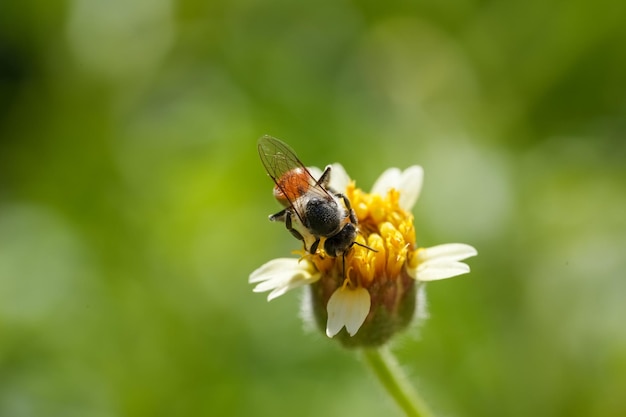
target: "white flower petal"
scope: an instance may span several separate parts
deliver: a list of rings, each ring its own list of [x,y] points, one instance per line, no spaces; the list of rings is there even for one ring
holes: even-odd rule
[[[258,283],[253,290],[255,292],[262,292],[271,291],[268,297],[268,302],[292,289],[303,285],[313,283],[319,279],[319,274],[315,274],[312,266],[309,262],[292,258],[279,258],[270,261],[263,265],[252,273],[249,278],[249,283]]]
[[[329,185],[332,190],[343,193],[346,189],[351,180],[349,176],[346,171],[342,165],[338,163],[331,164],[332,171]]]
[[[385,196],[390,188],[395,188],[400,179],[401,173],[400,169],[396,168],[389,168],[383,172],[375,182],[370,193]]]
[[[477,255],[477,250],[473,247],[469,245],[460,243],[451,243],[449,244],[443,244],[421,250],[418,254],[422,262],[437,261],[444,260],[459,261]]]
[[[329,165],[331,168],[329,187],[336,192],[345,192],[346,189],[351,180],[349,176],[346,171],[342,165],[338,163],[336,163]],[[315,180],[319,180],[323,173],[323,172],[320,168],[313,166],[307,168]]]
[[[327,305],[328,317],[326,333],[328,337],[333,337],[345,326],[350,336],[354,336],[362,325],[370,310],[371,301],[369,293],[366,289],[359,287],[355,289],[351,289],[346,287],[341,287],[332,294]]]
[[[414,165],[408,168],[401,174],[400,181],[397,188],[400,193],[399,204],[404,210],[411,211],[419,196],[422,188],[424,172],[421,166]]]
[[[299,260],[295,258],[277,258],[269,261],[264,264],[251,273],[249,279],[249,283],[254,283],[267,280],[267,276],[281,271],[302,269],[308,267],[308,264],[299,262]]]
[[[477,255],[476,249],[470,245],[458,243],[452,243],[450,244],[444,244],[428,248],[422,249],[418,252],[418,265],[416,269],[408,270],[409,274],[416,279],[420,281],[430,281],[444,279],[452,277],[470,272],[470,268],[466,263],[458,262],[469,257]]]
[[[428,263],[419,265],[416,272],[416,279],[420,281],[431,281],[444,279],[456,276],[470,272],[470,267],[465,263],[453,261],[447,261],[445,262]]]
[[[312,176],[315,180],[319,180],[319,179],[323,173],[321,169],[315,166],[310,166],[312,167],[307,167],[307,169]]]
[[[390,168],[383,172],[377,180],[372,188],[372,193],[385,196],[390,189],[397,189],[400,193],[400,198],[399,203],[402,208],[408,211],[412,210],[413,207],[418,198],[421,191],[423,180],[423,167],[415,165],[403,171],[397,168]]]

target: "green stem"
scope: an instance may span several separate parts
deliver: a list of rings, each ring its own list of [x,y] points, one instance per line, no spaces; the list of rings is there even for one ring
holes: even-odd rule
[[[392,353],[385,347],[378,349],[364,349],[363,354],[365,360],[387,392],[404,412],[409,417],[434,417],[422,399],[417,394],[399,365]]]

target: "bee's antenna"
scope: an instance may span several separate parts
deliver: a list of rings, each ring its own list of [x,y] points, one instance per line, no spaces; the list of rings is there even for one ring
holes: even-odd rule
[[[365,248],[374,252],[378,252],[378,251],[366,245],[355,241],[355,242],[352,243],[361,247]]]

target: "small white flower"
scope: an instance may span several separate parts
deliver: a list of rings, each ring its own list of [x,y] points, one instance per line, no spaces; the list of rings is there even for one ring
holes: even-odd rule
[[[342,286],[333,293],[328,302],[327,306],[328,318],[326,331],[327,337],[333,337],[345,326],[350,336],[354,336],[365,320],[370,310],[371,300],[369,292],[366,289],[359,287],[352,289],[346,286]]]
[[[277,258],[266,263],[250,274],[249,283],[258,283],[253,290],[255,292],[262,292],[271,291],[268,297],[268,302],[284,294],[291,289],[315,282],[320,278],[320,274],[316,271],[312,264],[304,259],[300,260],[292,258]]]
[[[374,207],[366,207],[378,214],[382,213],[382,219],[372,224],[373,217],[365,218],[364,222],[368,222],[369,233],[361,232],[366,240],[371,230],[378,230],[384,222],[388,227],[391,210],[396,210],[394,215],[404,216],[403,222],[405,227],[393,230],[400,234],[399,238],[384,244],[395,247],[385,247],[384,251],[373,252],[372,257],[385,256],[384,252],[394,251],[403,257],[401,268],[390,274],[393,265],[388,258],[380,258],[385,268],[383,274],[384,278],[376,276],[372,279],[396,280],[399,271],[404,271],[417,281],[424,282],[448,278],[470,272],[469,266],[461,261],[477,254],[476,249],[469,245],[457,243],[438,245],[433,247],[413,249],[408,253],[409,242],[411,247],[415,248],[415,237],[412,218],[409,214],[416,202],[422,189],[423,177],[423,169],[419,166],[412,166],[403,171],[397,168],[389,168],[377,179],[370,194],[377,194],[384,198],[376,200],[360,197],[360,203],[368,205],[367,201],[378,201]],[[372,307],[371,282],[366,281],[360,268],[369,268],[378,263],[362,264],[358,260],[351,273],[358,278],[349,281],[346,276],[344,283],[331,293],[326,304],[327,317],[326,330],[327,337],[334,337],[345,327],[350,337],[355,336],[364,324],[372,308],[380,308],[380,305]],[[308,255],[301,259],[281,258],[270,261],[253,272],[250,276],[249,283],[257,283],[254,292],[270,291],[269,301],[295,288],[329,278],[320,271],[325,268],[323,258],[316,255]],[[354,206],[358,202],[352,201],[349,192],[355,188],[344,168],[339,164],[333,164],[329,187],[338,192],[346,192]],[[319,168],[310,167],[311,176],[317,179],[323,174]],[[424,308],[423,291],[418,291],[418,300],[419,308]],[[353,256],[350,252],[343,260],[339,257],[337,262],[346,262]],[[335,269],[341,272],[345,264]],[[388,192],[393,189],[397,190],[396,194]],[[400,230],[411,231],[408,235]],[[377,303],[381,303],[382,298],[378,297]],[[394,194],[398,200],[391,200]]]

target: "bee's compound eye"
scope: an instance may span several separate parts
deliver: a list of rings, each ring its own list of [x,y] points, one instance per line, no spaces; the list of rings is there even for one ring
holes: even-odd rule
[[[306,217],[308,221],[308,227],[313,234],[320,236],[328,236],[337,231],[341,221],[340,215],[340,211],[337,205],[333,200],[329,201],[317,198],[310,199],[306,206]]]

